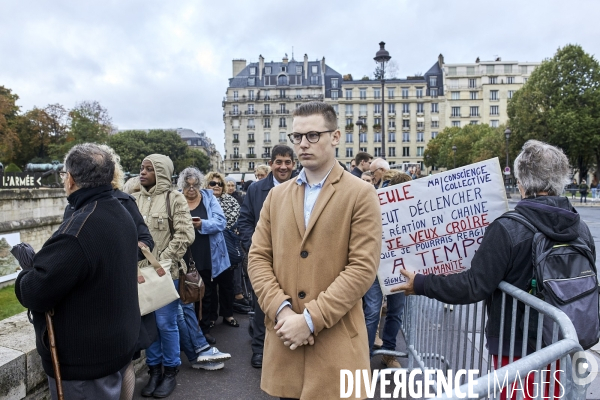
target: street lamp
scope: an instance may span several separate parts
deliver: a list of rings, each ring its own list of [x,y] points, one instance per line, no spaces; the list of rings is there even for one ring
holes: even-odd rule
[[[509,173],[506,176],[507,183],[508,183],[510,179],[509,152],[509,139],[511,134],[511,130],[507,127],[504,133],[505,133],[506,143],[506,166],[505,171]],[[507,198],[511,198],[511,196],[507,185],[506,190],[506,196]]]
[[[454,145],[452,146],[453,156],[453,160],[454,168],[453,166],[454,170],[456,168],[456,164],[455,157],[457,149],[456,145]]]
[[[386,156],[385,147],[385,109],[384,104],[385,70],[385,65],[391,58],[388,51],[385,48],[385,42],[379,42],[380,48],[373,59],[380,64],[381,90],[381,108],[382,106],[381,115],[382,121],[381,126],[382,142],[382,157],[384,160]]]
[[[430,156],[429,154],[426,155],[427,163],[428,164],[429,164]],[[432,165],[431,167],[430,165],[428,166],[429,170],[429,174],[431,174]]]

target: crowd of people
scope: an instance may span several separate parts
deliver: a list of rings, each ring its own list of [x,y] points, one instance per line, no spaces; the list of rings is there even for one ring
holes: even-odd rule
[[[294,110],[293,131],[288,137],[294,146],[274,145],[268,165],[256,167],[254,182],[245,186],[245,194],[238,192],[236,182],[215,171],[204,174],[193,166],[180,171],[175,190],[172,181],[174,166],[168,155],[152,154],[142,159],[139,177],[124,182],[119,156],[106,146],[84,144],[75,146],[67,155],[62,176],[68,199],[63,223],[35,257],[33,268],[25,269],[16,280],[16,293],[21,303],[32,311],[38,346],[53,398],[62,390],[66,398],[131,399],[136,382],[131,362],[145,349],[149,378],[141,393],[145,397],[165,398],[174,391],[183,351],[193,369],[220,370],[232,356],[216,348],[211,329],[219,322],[234,329],[240,326],[233,313],[251,312],[251,366],[262,369],[261,389],[283,399],[339,397],[339,369],[368,370],[374,347],[395,351],[406,295],[420,294],[454,304],[497,298],[497,284],[503,279],[527,291],[527,276],[531,275],[531,233],[508,219],[491,224],[468,272],[447,277],[406,274],[410,282],[393,290],[398,292],[386,297],[386,305],[377,276],[381,247],[381,217],[376,190],[421,177],[417,167],[403,172],[391,168],[387,161],[364,152],[357,153],[350,173],[334,157],[340,138],[336,113],[330,105],[311,101]],[[551,235],[557,226],[548,219],[549,214],[561,215],[561,227],[573,235],[589,236],[589,231],[565,197],[560,197],[569,165],[561,150],[540,142],[528,141],[514,164],[523,201],[516,207]],[[140,282],[140,269],[153,267],[146,249],[167,267],[177,291],[182,273],[194,264],[205,284],[205,294],[200,304],[174,300],[150,313],[140,317],[136,285]],[[498,327],[493,317],[485,333],[493,355],[498,342]],[[50,350],[49,333],[52,319],[60,362],[60,378]],[[398,359],[386,355],[381,360],[386,367],[401,368]],[[379,329],[383,313],[386,317],[381,335]],[[294,153],[302,167],[296,168]]]

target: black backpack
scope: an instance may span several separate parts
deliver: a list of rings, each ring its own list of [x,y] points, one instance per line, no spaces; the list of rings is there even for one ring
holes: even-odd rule
[[[589,246],[581,237],[565,243],[552,240],[536,228],[521,214],[516,211],[510,211],[501,216],[518,221],[534,233],[532,245],[533,277],[537,284],[537,296],[564,312],[571,320],[577,333],[579,341],[584,350],[590,348],[598,342],[600,338],[599,292],[597,278],[597,272],[594,256]],[[552,342],[553,320],[545,317],[543,331],[543,342],[546,346]]]

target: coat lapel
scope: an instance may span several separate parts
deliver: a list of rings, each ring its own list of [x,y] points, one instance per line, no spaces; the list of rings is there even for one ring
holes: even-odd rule
[[[301,237],[304,237],[305,233],[304,214],[304,185],[298,185],[295,181],[290,185],[292,185],[292,202],[293,210],[297,226]]]

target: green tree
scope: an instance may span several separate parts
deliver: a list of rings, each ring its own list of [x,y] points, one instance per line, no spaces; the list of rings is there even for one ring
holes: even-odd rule
[[[134,173],[138,172],[143,159],[148,155],[157,153],[169,156],[173,161],[177,172],[186,167],[195,163],[196,155],[190,155],[188,146],[174,130],[152,130],[148,131],[136,130],[126,130],[110,136],[108,140],[108,145],[112,147],[121,158],[121,162],[125,171]]]
[[[559,49],[551,59],[544,60],[540,66],[534,70],[526,84],[517,91],[508,105],[509,125],[513,133],[511,137],[511,149],[520,149],[524,142],[530,139],[537,139],[562,148],[569,159],[574,169],[579,172],[580,178],[584,178],[591,167],[600,165],[600,65],[594,57],[588,54],[578,45],[568,45]]]
[[[485,124],[479,125],[468,125],[462,128],[456,127],[449,127],[440,132],[437,137],[429,142],[424,154],[425,165],[429,167],[434,165],[450,169],[454,167],[455,162],[457,167],[492,158],[499,157],[501,162],[505,149],[505,145],[503,141],[503,131],[504,127],[492,128]],[[453,146],[456,146],[456,154],[453,150]]]
[[[198,168],[201,172],[208,172],[210,166],[210,160],[204,151],[197,149],[188,148],[184,156],[184,157],[174,161],[176,170],[180,171],[190,166]]]
[[[12,90],[4,87],[5,86],[0,86],[0,159],[7,163],[13,161],[20,145],[20,141],[14,126],[18,121],[18,114],[20,107],[16,105],[16,102],[19,98],[17,94],[12,93]]]
[[[65,135],[64,139],[58,141],[59,143],[50,146],[50,152],[53,158],[62,158],[74,145],[89,142],[102,143],[106,143],[111,132],[115,129],[107,110],[101,106],[99,102],[95,101],[84,101],[77,104],[68,114],[68,130],[64,131]],[[60,116],[61,110],[55,110]]]

